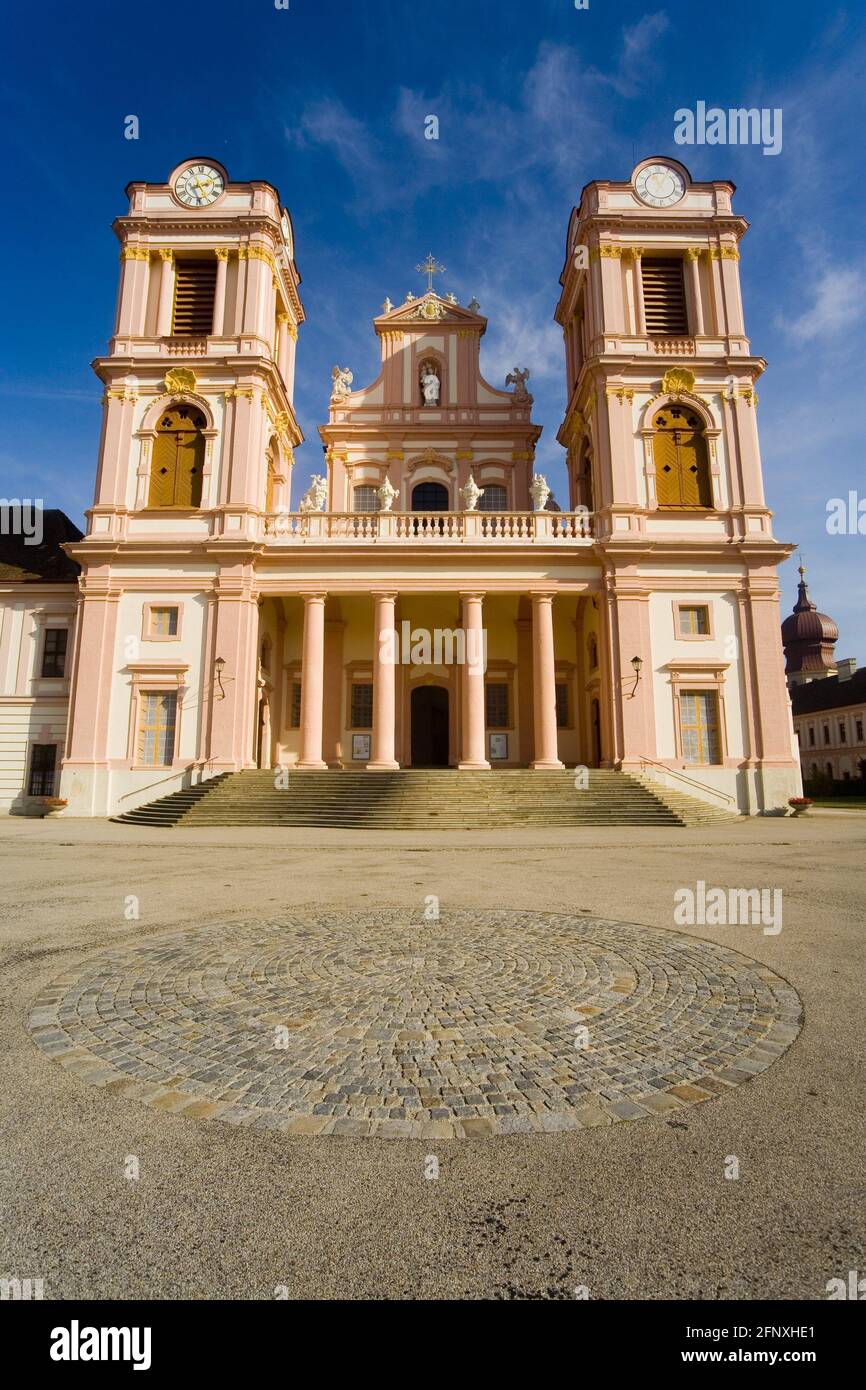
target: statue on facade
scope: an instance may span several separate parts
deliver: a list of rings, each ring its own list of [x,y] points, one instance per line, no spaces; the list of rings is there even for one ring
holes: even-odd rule
[[[393,305],[389,297],[386,298],[382,306],[382,310],[384,314],[389,314],[393,309]]]
[[[421,369],[420,381],[423,393],[425,406],[439,405],[440,389],[440,380],[432,364],[426,362]]]
[[[460,497],[463,502],[464,510],[468,512],[473,512],[477,510],[477,505],[482,491],[476,483],[471,473],[467,482],[460,490]]]
[[[332,383],[331,402],[343,401],[350,393],[353,380],[353,374],[349,369],[345,369],[335,365],[332,371]]]
[[[474,295],[473,296],[467,307],[470,312],[476,315],[481,306]]]
[[[506,386],[510,385],[514,385],[514,399],[517,401],[525,401],[530,397],[526,387],[526,383],[530,376],[530,372],[528,368],[522,369],[516,368],[506,376]]]
[[[398,493],[391,483],[387,476],[377,491],[380,511],[384,513],[390,512]]]
[[[327,482],[323,476],[313,474],[310,484],[299,505],[299,511],[303,513],[318,512],[324,510],[327,498]]]
[[[541,511],[545,510],[547,502],[551,494],[551,490],[544,475],[534,474],[531,482],[530,491],[534,511]]]

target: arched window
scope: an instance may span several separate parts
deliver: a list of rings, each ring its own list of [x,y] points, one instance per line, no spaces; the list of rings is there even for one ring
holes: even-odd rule
[[[354,512],[372,513],[379,511],[380,507],[377,488],[370,485],[363,485],[355,488],[352,497]]]
[[[201,504],[205,442],[202,432],[206,424],[205,417],[194,406],[181,405],[170,409],[161,416],[153,446],[148,505],[153,508],[170,509],[198,508]]]
[[[594,494],[591,453],[586,443],[583,444],[576,474],[576,503],[578,507],[585,507],[590,512],[594,512]]]
[[[507,489],[501,485],[487,485],[481,490],[481,494],[478,500],[478,510],[486,512],[503,512],[507,510]]]
[[[588,639],[587,645],[588,661],[590,671],[595,671],[598,667],[598,646],[596,636],[592,633]]]
[[[712,507],[712,491],[707,448],[703,424],[698,415],[687,407],[672,402],[657,413],[653,421],[653,455],[655,464],[657,499],[660,508],[696,509]]]
[[[438,482],[422,482],[415,486],[412,492],[411,507],[412,511],[449,511],[449,494],[447,488]]]

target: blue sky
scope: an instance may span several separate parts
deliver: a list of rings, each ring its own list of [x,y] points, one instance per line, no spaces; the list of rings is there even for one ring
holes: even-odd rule
[[[88,367],[112,328],[118,265],[111,220],[126,208],[122,190],[129,180],[159,180],[190,154],[213,155],[238,179],[264,178],[276,183],[293,216],[307,321],[300,338],[296,407],[307,441],[298,452],[296,486],[322,463],[316,426],[326,419],[331,365],[348,365],[358,386],[376,375],[378,355],[369,323],[387,294],[396,302],[424,286],[414,267],[431,249],[449,270],[436,288],[479,300],[490,321],[481,366],[495,386],[514,365],[531,367],[536,419],[544,425],[538,463],[564,499],[562,452],[554,439],[565,401],[561,334],[553,320],[569,213],[584,183],[595,177],[627,178],[636,160],[653,153],[677,155],[697,178],[731,178],[739,187],[734,208],[752,222],[741,262],[747,326],[754,351],[769,358],[758,407],[766,483],[778,535],[803,547],[813,598],[841,624],[838,654],[866,659],[863,571],[866,536],[827,536],[826,501],[854,489],[866,496],[863,465],[866,280],[864,158],[866,23],[861,11],[792,0],[699,7],[677,0],[658,6],[597,0],[577,11],[572,0],[345,0],[294,0],[278,11],[271,0],[196,0],[152,12],[96,0],[84,9],[54,2],[9,12],[1,87],[7,203],[0,260],[8,351],[0,367],[0,495],[41,497],[78,519],[90,500],[99,430],[99,385]],[[717,106],[782,108],[783,151],[768,158],[755,146],[677,147],[673,113],[700,100]],[[794,604],[796,573],[792,562],[783,568],[784,612]],[[139,141],[124,140],[124,116],[139,116]],[[439,118],[440,140],[424,140],[426,115]]]

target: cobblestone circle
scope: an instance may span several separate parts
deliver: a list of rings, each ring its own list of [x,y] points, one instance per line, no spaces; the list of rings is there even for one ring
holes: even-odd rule
[[[678,933],[579,916],[513,911],[443,912],[437,921],[392,908],[368,912],[317,912],[178,932],[98,954],[56,979],[34,1003],[28,1025],[41,1049],[86,1081],[160,1109],[293,1134],[444,1138],[571,1130],[668,1113],[724,1093],[772,1065],[799,1033],[802,1006],[795,990],[771,970],[731,950]]]

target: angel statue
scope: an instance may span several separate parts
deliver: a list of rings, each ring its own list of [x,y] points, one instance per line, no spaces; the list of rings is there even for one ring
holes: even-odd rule
[[[434,368],[429,362],[422,366],[420,379],[425,405],[438,405],[440,393],[440,380]]]
[[[350,393],[353,380],[353,373],[349,370],[335,365],[332,370],[332,390],[330,398],[332,402],[344,400]]]
[[[506,376],[506,386],[511,385],[515,386],[514,397],[515,400],[526,400],[528,396],[526,387],[526,383],[530,375],[529,368],[521,369],[516,368]]]
[[[323,510],[327,499],[327,482],[323,476],[314,474],[311,478],[310,485],[299,503],[299,511],[302,513],[319,512]]]

